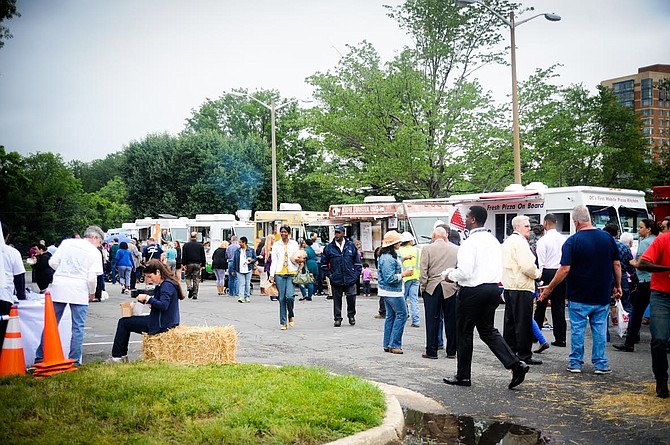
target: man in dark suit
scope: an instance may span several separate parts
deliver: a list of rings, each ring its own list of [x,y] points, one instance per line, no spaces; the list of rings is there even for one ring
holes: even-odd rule
[[[424,301],[426,336],[426,352],[422,354],[422,358],[435,359],[439,358],[437,354],[440,328],[440,316],[443,315],[445,327],[447,358],[455,358],[457,349],[457,321],[456,316],[457,300],[455,296],[457,287],[455,283],[448,283],[441,277],[441,272],[449,268],[455,268],[457,264],[457,257],[458,247],[448,242],[448,236],[446,230],[438,226],[432,233],[432,243],[423,247],[420,259],[420,271],[419,280],[420,292]]]

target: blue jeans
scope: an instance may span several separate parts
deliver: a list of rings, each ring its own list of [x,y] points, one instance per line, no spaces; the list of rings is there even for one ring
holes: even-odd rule
[[[657,380],[663,380],[668,378],[668,362],[666,348],[667,342],[670,335],[670,294],[651,289],[650,304],[651,309],[650,316],[651,348],[652,368],[654,375]]]
[[[228,272],[229,280],[229,295],[234,296],[238,295],[239,291],[239,287],[237,275],[233,276],[234,268],[233,260],[229,260]]]
[[[238,289],[237,296],[242,298],[242,292],[245,299],[250,298],[250,289],[251,279],[252,273],[250,272],[245,273],[235,272],[235,276],[238,281]]]
[[[114,284],[116,283],[117,279],[117,264],[116,260],[111,260],[111,283]]]
[[[87,316],[88,305],[73,304],[69,304],[71,312],[72,324],[72,330],[69,354],[67,358],[74,359],[76,365],[80,365],[82,357],[82,349],[84,333],[84,328]],[[64,311],[68,303],[53,302],[54,310],[58,324],[62,317]],[[42,339],[35,355],[35,363],[39,363],[43,362],[43,349],[44,333],[42,333]]]
[[[396,297],[384,297],[384,302],[386,309],[386,316],[384,328],[383,348],[402,348],[402,338],[407,318],[407,307],[404,298]]]
[[[120,284],[126,287],[126,288],[130,288],[131,283],[131,279],[132,267],[128,266],[118,266],[118,277]]]
[[[363,281],[362,284],[362,294],[365,295],[369,296],[370,295],[371,287],[371,282],[369,281]]]
[[[594,305],[569,301],[568,307],[571,329],[571,352],[569,356],[569,360],[570,368],[577,369],[581,369],[583,364],[584,348],[584,342],[587,319],[590,324],[593,343],[592,348],[591,360],[596,370],[603,370],[608,369],[608,361],[605,355],[606,346],[607,324],[607,319],[609,312],[609,305]]]
[[[224,269],[213,269],[214,273],[216,277],[216,285],[222,287],[226,286],[225,285],[225,278],[226,270]]]
[[[305,285],[301,285],[299,286],[302,297],[308,299],[306,300],[310,300],[313,298],[314,290],[314,283],[312,283]]]
[[[542,345],[546,343],[546,339],[542,333],[541,329],[535,320],[533,318],[532,323],[532,331],[534,336],[538,341],[540,345]]]
[[[288,325],[287,318],[294,318],[294,304],[295,298],[294,294],[295,290],[293,282],[293,275],[275,275],[274,277],[279,293],[280,325]]]
[[[409,280],[404,282],[404,292],[405,300],[409,302],[412,324],[415,325],[420,325],[419,302],[418,296],[419,290],[419,280]]]

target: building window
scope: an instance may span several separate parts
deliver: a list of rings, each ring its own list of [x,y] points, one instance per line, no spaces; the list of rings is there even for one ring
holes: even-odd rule
[[[652,129],[650,128],[643,128],[643,134],[646,135],[651,135],[652,133]]]
[[[653,124],[653,119],[651,118],[645,118],[647,119],[643,119],[643,125],[646,126],[652,126]]]
[[[617,98],[620,104],[632,108],[634,107],[634,80],[625,80],[627,81],[617,82],[613,83],[613,91]]]
[[[651,109],[643,109],[642,111],[641,109],[641,114],[644,116],[653,116],[653,110]],[[661,110],[659,110],[659,115],[662,115],[663,111]]]

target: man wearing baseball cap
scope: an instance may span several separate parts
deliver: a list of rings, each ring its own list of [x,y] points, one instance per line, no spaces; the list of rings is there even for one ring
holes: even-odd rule
[[[334,327],[340,327],[342,320],[342,296],[346,293],[348,321],[350,325],[355,325],[356,285],[362,270],[361,258],[355,245],[345,237],[345,230],[343,226],[339,225],[334,228],[335,235],[333,241],[324,248],[321,259],[320,266],[330,280],[332,291],[334,307]]]

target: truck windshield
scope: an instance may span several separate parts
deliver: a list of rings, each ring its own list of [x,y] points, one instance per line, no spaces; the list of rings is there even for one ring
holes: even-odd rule
[[[622,233],[627,232],[631,233],[636,241],[638,238],[638,234],[637,230],[640,220],[643,219],[648,218],[648,214],[646,209],[619,207],[619,217],[622,229]]]
[[[618,220],[616,210],[613,206],[597,206],[589,205],[588,208],[591,218],[593,226],[599,229],[604,229],[608,223],[613,223],[618,224]]]
[[[439,219],[437,216],[425,216],[423,217],[410,217],[411,228],[412,232],[416,239],[418,244],[427,244],[431,242],[434,223]],[[442,219],[444,221],[448,221],[447,214]]]

